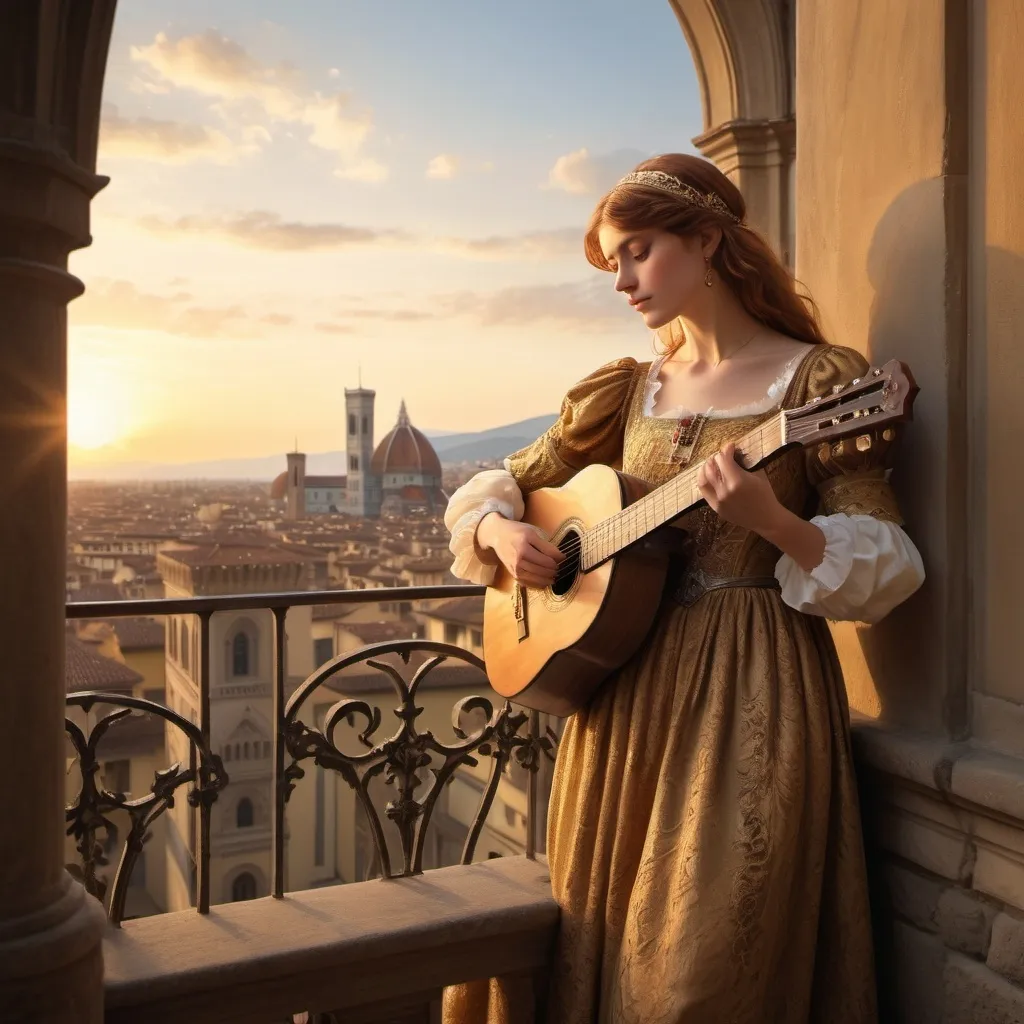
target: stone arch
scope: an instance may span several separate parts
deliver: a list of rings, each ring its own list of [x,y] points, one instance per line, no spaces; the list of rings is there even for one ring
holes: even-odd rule
[[[704,133],[730,122],[773,120],[793,114],[792,0],[669,0],[691,51],[701,91]]]
[[[794,263],[795,215],[793,193],[795,158],[795,0],[669,0],[691,52],[701,93],[703,132],[692,143],[736,183],[747,200],[749,222],[760,230],[787,264]]]

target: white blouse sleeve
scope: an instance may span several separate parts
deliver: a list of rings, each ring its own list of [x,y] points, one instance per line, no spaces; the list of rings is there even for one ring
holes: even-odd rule
[[[832,514],[813,517],[812,521],[825,534],[826,546],[822,564],[807,572],[785,554],[777,563],[775,574],[780,584],[782,600],[796,610],[833,619],[871,623],[879,621],[920,587],[925,577],[921,556],[913,542],[897,524],[867,515]]]
[[[450,549],[455,557],[450,571],[455,577],[479,584],[490,584],[494,578],[497,567],[481,561],[475,542],[476,529],[484,515],[495,510],[508,519],[521,520],[525,509],[523,497],[514,477],[507,469],[484,471],[475,475],[451,495],[444,517],[444,523],[451,534]]]

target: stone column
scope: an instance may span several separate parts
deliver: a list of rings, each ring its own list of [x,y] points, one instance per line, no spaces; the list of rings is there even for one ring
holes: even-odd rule
[[[792,192],[794,168],[796,127],[794,116],[753,121],[733,121],[718,126],[694,139],[693,143],[706,158],[714,162],[740,189],[746,201],[749,222],[761,232],[788,266],[793,262],[794,205]]]
[[[0,9],[0,254],[0,651],[0,776],[5,780],[0,797],[0,1015],[6,1021],[98,1024],[102,1019],[102,908],[63,868],[65,778],[63,657],[66,493],[66,305],[83,287],[66,271],[68,252],[89,243],[89,201],[105,181],[93,173],[101,85],[114,4],[89,0],[12,0]]]
[[[1021,296],[1024,292],[1024,223],[1019,200],[1024,142],[1019,126],[1024,18],[1013,0],[973,4],[965,0],[851,0],[798,4],[798,273],[818,300],[830,338],[863,351],[875,363],[898,357],[909,363],[922,389],[893,475],[911,534],[922,551],[929,580],[918,594],[877,626],[840,625],[835,631],[853,707],[865,713],[853,726],[861,782],[883,1020],[963,1023],[1024,1021],[1024,802],[1024,686],[1021,682],[1021,476],[1016,455],[1022,423]]]
[[[854,708],[894,724],[961,737],[966,731],[967,585],[967,413],[965,403],[966,341],[967,94],[965,5],[944,0],[923,0],[912,7],[894,2],[798,6],[797,113],[801,136],[797,159],[797,274],[819,304],[829,340],[861,350],[875,364],[895,357],[908,362],[921,388],[912,424],[905,433],[894,479],[909,530],[924,555],[929,580],[923,590],[876,627],[841,626],[835,630]]]
[[[739,186],[747,202],[749,222],[761,232],[788,266],[793,264],[794,238],[793,174],[795,139],[795,121],[793,104],[794,44],[793,4],[787,0],[670,0],[693,57],[702,100],[704,132],[692,141],[704,157],[712,161]]]

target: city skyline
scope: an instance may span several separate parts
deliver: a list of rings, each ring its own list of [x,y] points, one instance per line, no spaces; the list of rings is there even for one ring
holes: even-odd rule
[[[276,4],[223,1],[215,11],[193,0],[176,5],[173,20],[151,0],[118,10],[106,79],[97,169],[112,179],[93,205],[93,246],[72,256],[71,267],[88,289],[69,309],[69,454],[72,473],[127,461],[179,462],[260,455],[289,448],[295,435],[309,452],[343,447],[343,389],[361,378],[387,410],[406,400],[415,422],[435,431],[475,431],[553,412],[569,383],[616,355],[649,355],[652,339],[602,274],[585,264],[581,234],[595,198],[617,175],[656,151],[688,151],[701,126],[696,72],[669,4],[648,4],[625,19],[610,0],[482,11],[463,0],[400,13],[365,3],[295,5],[282,25]]]

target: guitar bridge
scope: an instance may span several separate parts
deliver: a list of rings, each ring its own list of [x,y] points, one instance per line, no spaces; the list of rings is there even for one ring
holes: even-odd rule
[[[519,643],[528,638],[529,634],[527,619],[527,611],[526,598],[520,585],[517,581],[513,586],[512,597],[513,611],[517,626],[517,636]]]

